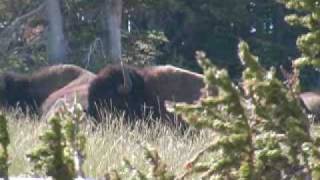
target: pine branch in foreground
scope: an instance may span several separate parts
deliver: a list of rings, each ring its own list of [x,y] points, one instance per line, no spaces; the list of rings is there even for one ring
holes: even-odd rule
[[[239,47],[239,56],[245,68],[242,79],[242,91],[236,86],[232,82],[225,70],[219,70],[206,58],[204,53],[199,52],[197,57],[204,70],[206,84],[207,94],[210,94],[210,90],[215,87],[219,91],[218,96],[213,97],[209,96],[204,96],[201,101],[197,104],[190,105],[186,104],[177,104],[174,109],[185,118],[192,125],[199,128],[210,128],[216,137],[200,152],[191,160],[186,165],[186,171],[180,178],[192,177],[196,174],[203,179],[246,179],[250,180],[257,179],[302,179],[310,177],[318,180],[319,161],[318,140],[312,138],[309,134],[309,123],[295,95],[285,87],[281,81],[276,78],[274,69],[266,70],[259,64],[258,58],[250,53],[248,45],[244,42],[240,42]]]
[[[7,127],[7,120],[4,114],[0,113],[0,151],[0,177],[3,177],[4,179],[8,179],[8,170],[9,166],[8,159],[9,158],[8,151],[8,146],[10,142],[10,140]]]
[[[80,133],[79,129],[79,125],[84,116],[83,110],[79,104],[75,101],[73,105],[66,104],[62,107],[61,111],[57,112],[54,116],[49,119],[49,128],[44,134],[39,137],[42,143],[31,152],[27,156],[29,160],[34,164],[34,172],[39,173],[44,172],[46,176],[50,176],[57,180],[68,180],[72,179],[76,177],[84,177],[84,174],[81,168],[84,159],[85,137]]]

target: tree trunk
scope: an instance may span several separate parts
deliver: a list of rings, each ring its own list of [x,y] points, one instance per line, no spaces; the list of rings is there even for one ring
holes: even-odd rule
[[[18,16],[17,4],[16,0],[9,0],[7,3],[7,5],[9,9],[9,10],[12,14],[12,17],[14,17]]]
[[[104,49],[108,59],[112,60],[115,63],[120,63],[121,57],[121,30],[122,8],[123,4],[122,0],[105,0],[105,8],[103,14],[103,31],[104,31],[103,35]]]
[[[121,58],[122,53],[121,50],[122,46],[121,45],[121,29],[122,11],[123,1],[121,0],[105,0],[105,8],[103,14],[103,28],[104,32],[103,34],[103,38],[105,53],[106,54],[108,59],[112,61],[115,64],[121,64],[123,72],[123,87],[119,88],[122,93],[128,93],[131,89],[132,86],[132,82],[128,72],[124,67]]]
[[[50,64],[54,64],[65,63],[66,59],[66,42],[63,29],[63,18],[62,14],[59,0],[47,0],[46,2],[48,19],[49,27],[48,25],[49,30],[48,35],[48,47],[47,45],[48,60]]]

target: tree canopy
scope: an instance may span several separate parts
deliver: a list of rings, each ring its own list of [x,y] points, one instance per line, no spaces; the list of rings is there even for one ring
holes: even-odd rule
[[[240,76],[241,68],[237,55],[237,45],[240,39],[247,41],[251,46],[253,52],[262,58],[261,63],[266,67],[283,65],[289,67],[292,60],[299,56],[295,43],[297,36],[306,30],[300,27],[290,27],[284,20],[285,15],[296,10],[288,10],[282,5],[273,0],[260,1],[256,0],[226,0],[222,1],[214,0],[208,1],[202,0],[198,1],[186,0],[165,0],[161,1],[149,0],[123,0],[121,29],[122,47],[122,56],[126,63],[139,65],[154,64],[165,64],[169,63],[196,71],[201,71],[194,57],[197,50],[204,50],[210,59],[219,67],[227,68],[232,78],[237,80]],[[48,35],[48,20],[43,9],[38,9],[44,1],[0,0],[0,39],[5,42],[0,51],[2,56],[0,64],[7,69],[17,69],[23,71],[28,71],[34,67],[40,66],[49,62],[46,53],[47,48],[45,41]],[[103,64],[109,63],[104,52],[103,36],[104,0],[87,1],[83,0],[67,0],[61,2],[63,21],[63,26],[67,43],[68,62],[75,63],[96,70]],[[306,77],[310,84],[316,85],[317,78],[312,79],[315,73]],[[15,26],[8,37],[8,30],[11,26]]]

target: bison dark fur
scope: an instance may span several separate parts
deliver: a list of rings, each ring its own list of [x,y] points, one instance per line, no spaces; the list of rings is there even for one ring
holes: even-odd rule
[[[13,107],[18,106],[25,112],[28,108],[33,111],[37,113],[38,108],[49,95],[53,92],[61,88],[80,76],[84,74],[89,74],[91,73],[77,66],[73,65],[57,65],[53,66],[47,67],[41,69],[37,72],[30,75],[24,75],[13,73],[6,73],[0,76],[0,105],[6,107]]]
[[[191,103],[199,99],[202,94],[200,89],[204,88],[203,76],[196,73],[169,65],[163,66],[158,66],[142,68],[136,68],[129,66],[125,66],[125,69],[128,73],[132,81],[132,89],[127,93],[119,92],[119,88],[123,83],[123,73],[120,65],[106,66],[98,75],[96,79],[92,81],[89,90],[89,113],[99,119],[99,109],[112,108],[125,111],[127,115],[140,117],[151,111],[155,117],[161,117],[161,119],[170,119],[172,124],[173,116],[174,115],[167,112],[165,106],[165,101],[184,102]],[[175,125],[178,122],[174,121]]]
[[[96,119],[100,119],[99,115],[102,115],[99,113],[102,109],[106,109],[110,110],[113,109],[121,111],[125,111],[127,116],[133,117],[134,116],[141,116],[143,112],[143,105],[145,101],[145,90],[144,81],[143,77],[139,74],[139,70],[133,67],[127,66],[126,69],[131,79],[132,83],[132,90],[128,93],[122,93],[118,91],[120,87],[124,81],[121,66],[117,65],[109,65],[98,73],[97,77],[92,82],[89,89],[89,94],[88,99],[89,103],[88,110],[89,114],[93,115]]]

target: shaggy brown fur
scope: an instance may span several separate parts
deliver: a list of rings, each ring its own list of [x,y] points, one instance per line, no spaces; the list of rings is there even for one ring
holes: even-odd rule
[[[174,114],[168,112],[165,106],[166,101],[173,102],[192,103],[198,100],[202,95],[202,90],[205,85],[203,79],[203,75],[196,73],[180,68],[169,65],[163,66],[146,67],[140,72],[144,78],[146,91],[146,101],[149,106],[153,107],[152,109],[156,110],[155,114],[160,116],[161,118],[168,119],[171,121],[175,119],[174,124],[179,125],[181,120],[179,117],[175,117]]]
[[[119,88],[123,85],[123,77],[122,70],[120,65],[108,65],[98,73],[97,78],[94,79],[90,85],[88,99],[89,103],[88,110],[89,114],[96,118],[97,120],[101,120],[100,113],[106,109],[110,111],[111,109],[116,110],[125,111],[128,117],[132,117],[136,116],[141,117],[143,113],[143,105],[145,101],[144,93],[144,81],[142,76],[138,73],[138,69],[129,66],[125,67],[132,81],[132,90],[128,93],[123,93],[119,92]]]
[[[199,74],[183,69],[168,65],[164,66],[147,67],[140,69],[127,66],[125,67],[128,71],[133,83],[132,90],[127,94],[122,94],[118,91],[118,87],[123,84],[123,77],[120,65],[106,66],[97,76],[96,80],[93,80],[89,89],[89,113],[99,119],[96,106],[97,104],[99,108],[111,107],[126,111],[129,116],[133,115],[140,116],[146,113],[145,110],[151,109],[155,116],[164,118],[168,117],[172,120],[173,115],[167,112],[165,105],[165,101],[184,102],[191,103],[199,99],[201,95],[201,89],[204,87],[203,76]],[[107,103],[102,105],[102,101]]]
[[[88,107],[88,90],[90,83],[96,76],[96,75],[92,73],[88,73],[88,74],[81,75],[81,76],[74,80],[64,87],[52,93],[44,102],[41,107],[41,113],[43,118],[46,118],[57,111],[61,104],[60,102],[66,103],[72,105],[75,99],[77,100],[77,103],[80,103],[84,109],[85,111]]]
[[[10,73],[3,74],[0,78],[0,105],[7,107],[11,107],[18,106],[25,112],[28,107],[33,111],[37,112],[37,107],[42,104],[45,99],[53,92],[61,88],[80,76],[84,74],[92,74],[92,73],[77,66],[73,65],[56,65],[41,69],[37,72],[30,75],[22,75],[18,74]]]
[[[169,65],[163,66],[148,67],[141,70],[142,74],[144,78],[147,90],[154,93],[153,95],[163,99],[164,100],[168,100],[178,102],[182,102],[191,103],[200,98],[201,94],[201,90],[204,86],[203,75]]]

